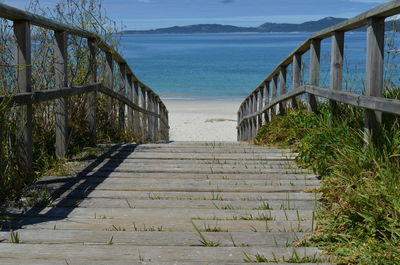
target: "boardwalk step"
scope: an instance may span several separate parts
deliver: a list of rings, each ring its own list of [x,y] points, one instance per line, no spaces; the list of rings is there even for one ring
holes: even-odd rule
[[[72,164],[77,173],[71,177],[45,177],[31,188],[51,196],[36,207],[7,208],[8,219],[0,221],[0,264],[93,264],[224,265],[243,265],[254,261],[258,255],[275,264],[289,261],[319,263],[326,261],[320,250],[310,247],[294,248],[295,242],[310,236],[315,228],[314,211],[318,204],[320,182],[315,174],[311,174],[309,170],[298,168],[294,160],[297,154],[275,148],[256,147],[245,143],[195,143],[184,142],[159,144],[102,146],[104,154],[97,158]],[[17,237],[20,244],[14,244]]]

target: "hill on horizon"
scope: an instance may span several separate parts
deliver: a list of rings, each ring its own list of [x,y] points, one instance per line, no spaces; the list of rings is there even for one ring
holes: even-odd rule
[[[315,21],[310,21],[298,24],[292,23],[274,23],[268,22],[261,25],[257,27],[242,27],[230,25],[212,24],[200,24],[184,26],[178,26],[163,28],[148,30],[127,30],[123,33],[130,34],[182,34],[205,33],[242,33],[246,32],[255,33],[280,32],[311,32],[321,30],[339,23],[346,20],[346,18],[325,17],[323,19]]]

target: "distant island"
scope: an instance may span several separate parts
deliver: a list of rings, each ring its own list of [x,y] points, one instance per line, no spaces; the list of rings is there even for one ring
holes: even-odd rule
[[[122,33],[129,34],[185,34],[208,33],[258,33],[281,32],[315,32],[342,22],[346,20],[346,18],[325,17],[325,18],[315,21],[310,21],[299,24],[287,23],[272,23],[268,22],[256,27],[241,27],[229,25],[213,24],[201,24],[185,26],[178,26],[148,30],[127,30]],[[387,21],[386,26],[386,30],[393,30],[393,23]],[[360,28],[356,31],[365,31],[365,27]]]

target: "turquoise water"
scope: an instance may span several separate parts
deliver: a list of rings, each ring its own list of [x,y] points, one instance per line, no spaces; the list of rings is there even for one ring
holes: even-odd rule
[[[142,81],[152,88],[164,98],[215,98],[220,99],[231,98],[243,98],[261,82],[288,54],[305,40],[311,34],[305,33],[273,33],[269,34],[198,34],[186,35],[182,34],[154,35],[124,35],[121,42],[122,53],[136,74]],[[361,32],[346,34],[346,45],[345,52],[346,58],[345,77],[347,81],[345,85],[347,90],[360,91],[364,70],[366,34]],[[330,39],[323,40],[321,52],[321,85],[329,85],[329,77]],[[303,63],[308,64],[308,54],[304,54]]]

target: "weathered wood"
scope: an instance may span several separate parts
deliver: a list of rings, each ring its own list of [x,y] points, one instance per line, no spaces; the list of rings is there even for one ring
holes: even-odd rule
[[[95,91],[87,94],[87,98],[86,107],[87,115],[86,117],[92,141],[95,143],[96,141],[97,119],[96,115],[97,97],[97,92]],[[90,51],[89,58],[89,64],[88,66],[90,70],[90,75],[89,79],[92,84],[97,84],[97,60],[96,56],[97,52],[96,40],[91,37],[88,41],[89,53]]]
[[[327,88],[323,88],[307,85],[299,87],[295,90],[288,92],[287,94],[274,99],[266,106],[260,112],[264,113],[279,103],[293,97],[306,93],[332,100],[338,102],[354,106],[363,108],[367,110],[373,110],[377,111],[400,116],[400,101],[386,98],[360,95],[348,92],[332,90]],[[260,113],[254,113],[256,114],[244,116],[241,121],[242,122],[247,119],[252,118]]]
[[[289,65],[292,61],[295,54],[302,54],[309,50],[311,43],[313,39],[324,39],[332,36],[332,32],[339,31],[348,31],[367,25],[370,18],[377,17],[384,18],[398,14],[400,11],[400,1],[391,1],[375,8],[367,11],[359,15],[349,19],[331,27],[327,28],[315,33],[292,52],[289,56],[282,60],[271,74],[264,79],[260,86],[267,81],[271,81],[276,74],[279,74],[280,67]]]
[[[136,111],[135,113],[134,111],[133,122],[133,127],[138,137],[139,136],[140,138],[142,131],[141,133],[140,126],[140,114]],[[134,104],[139,106],[139,87],[137,82],[134,82],[133,85],[133,100]]]
[[[270,100],[270,82],[265,82],[264,87],[264,98],[263,107],[262,109],[269,104]],[[262,116],[263,116],[263,118],[262,125],[263,125],[269,122],[270,120],[271,110],[264,112]]]
[[[15,39],[15,63],[18,67],[16,72],[17,88],[18,92],[32,92],[32,82],[31,49],[31,34],[30,23],[26,21],[17,21],[13,24]],[[33,144],[32,135],[32,118],[33,112],[32,105],[29,104],[24,106],[19,107],[16,112],[17,131],[15,147],[16,147],[16,152],[19,169],[23,171],[24,175],[28,178],[33,173],[32,158],[32,148]]]
[[[133,79],[132,75],[127,75],[127,98],[131,101],[136,105],[138,105],[136,101],[135,103],[135,99]],[[134,131],[136,128],[135,129],[134,118],[134,111],[132,108],[128,107],[127,111],[128,121],[128,125],[127,129],[130,131]]]
[[[381,97],[383,93],[383,83],[384,61],[384,45],[385,25],[384,18],[372,18],[368,20],[367,37],[367,43],[366,66],[365,96]],[[380,135],[380,125],[382,121],[382,114],[375,111],[365,110],[365,117],[364,126],[367,139],[370,135],[373,141],[377,142]]]
[[[320,70],[320,54],[321,40],[319,39],[312,39],[311,41],[310,52],[310,61],[309,84],[315,86],[319,86]],[[318,105],[317,100],[315,96],[309,93],[308,97],[308,101],[309,109],[315,113],[317,113],[318,109]]]
[[[88,85],[76,87],[72,87],[59,89],[55,88],[47,90],[43,90],[26,93],[19,93],[15,95],[11,98],[8,96],[0,96],[0,102],[6,101],[9,107],[36,104],[61,98],[70,97],[87,93],[90,93],[99,90],[100,84],[95,84],[91,85]]]
[[[337,31],[332,33],[331,54],[331,61],[330,84],[330,88],[334,90],[342,90],[343,72],[344,50],[344,31]],[[332,105],[333,115],[337,116],[337,105],[334,101],[330,101],[331,105]]]
[[[272,79],[272,88],[271,86],[272,92],[271,99],[274,100],[278,95],[278,75],[275,75]],[[272,108],[271,111],[271,118],[272,120],[273,115],[276,115],[278,110],[276,109],[278,108]]]
[[[259,90],[258,103],[257,111],[255,112],[258,112],[262,110],[264,106],[264,87]],[[261,114],[262,115],[258,115],[257,120],[257,129],[261,128],[261,127],[263,124],[263,115]]]
[[[120,85],[119,92],[122,96],[126,97],[127,95],[126,83],[127,75],[127,68],[126,64],[119,64],[120,74],[121,78],[120,81]],[[121,102],[119,102],[119,116],[118,114],[119,128],[122,130],[126,129],[125,128],[125,104],[124,104]],[[129,97],[128,98],[131,102],[131,97]]]
[[[106,59],[104,73],[104,78],[103,82],[104,86],[111,90],[114,90],[114,62],[113,57],[111,53],[106,53],[105,55]],[[113,127],[114,127],[115,115],[113,107],[114,103],[113,99],[109,97],[108,102],[107,111],[109,115],[108,116],[108,126]]]
[[[55,83],[56,87],[60,89],[64,87],[68,87],[68,67],[67,40],[67,33],[65,32],[55,31],[54,59],[55,58],[54,64],[55,70]],[[56,100],[56,155],[59,157],[65,157],[67,152],[68,146],[68,129],[69,131],[68,122],[68,98],[60,98]]]
[[[148,122],[148,138],[150,141],[154,141],[154,121],[153,117],[149,116],[147,116]],[[154,107],[153,94],[149,91],[147,91],[147,110],[151,112],[154,112]]]
[[[159,116],[154,118],[154,122],[155,140],[157,141],[161,139],[160,134],[160,127],[159,129],[160,123],[160,107],[159,109],[160,102],[158,97],[157,96],[154,100],[154,113],[158,115]]]
[[[107,88],[101,85],[99,86],[98,87],[98,91],[106,95],[127,105],[131,108],[140,112],[147,116],[155,116],[157,115],[152,112],[147,110],[140,107],[136,105],[131,101],[127,98],[114,91]]]
[[[148,133],[148,121],[147,117],[143,112],[141,115],[141,121],[142,135],[143,139],[141,140],[147,141]],[[147,112],[148,108],[146,90],[144,87],[140,87],[141,90],[140,99],[141,108],[146,110]]]
[[[301,71],[302,59],[302,55],[297,53],[293,55],[293,79],[293,90],[294,90],[301,86]],[[291,107],[293,108],[297,108],[298,104],[299,101],[300,103],[300,98],[298,97],[293,97],[291,100]]]
[[[259,111],[257,110],[258,104],[258,95],[257,90],[254,94],[253,92],[252,101],[252,113],[256,113]],[[252,128],[251,139],[252,139],[256,136],[257,130],[257,117],[254,117],[252,120]]]
[[[280,95],[282,95],[286,94],[287,90],[287,71],[286,67],[281,67],[280,74],[279,73],[280,83],[279,81],[280,87]],[[278,114],[280,115],[284,115],[285,113],[286,104],[287,103],[283,102],[279,104],[278,110]]]

